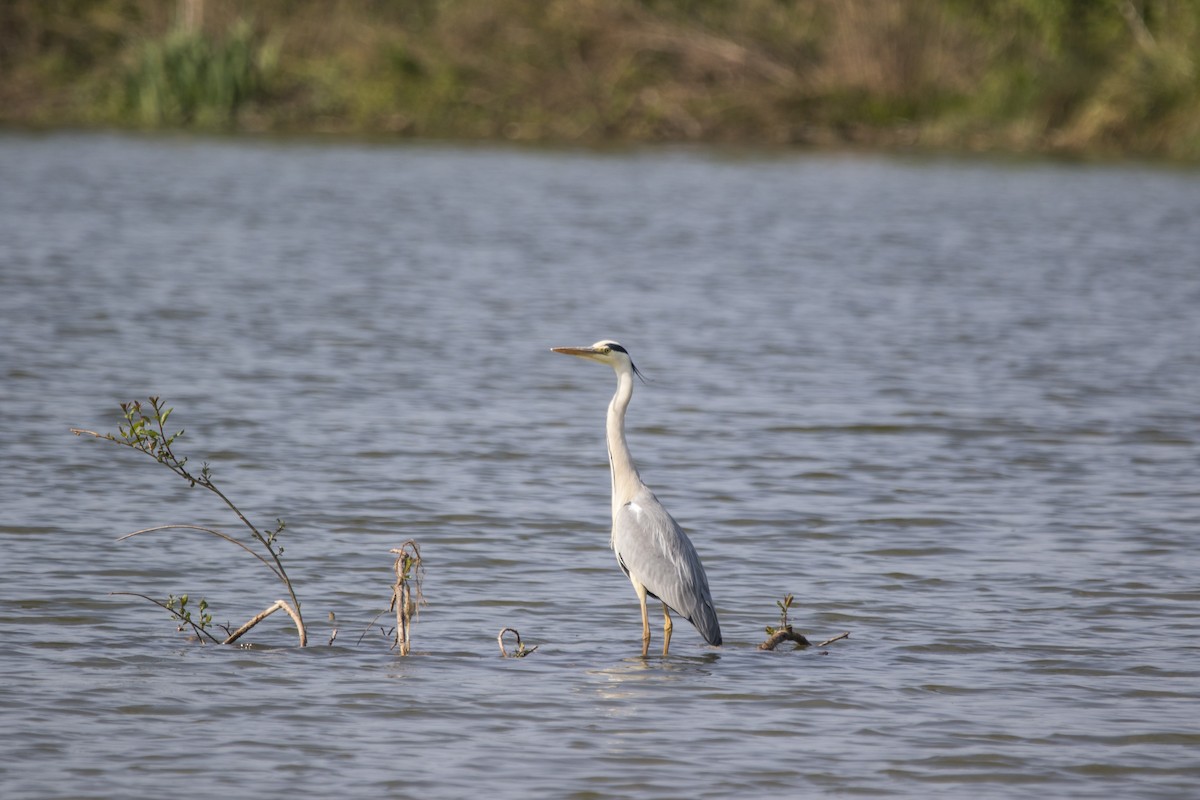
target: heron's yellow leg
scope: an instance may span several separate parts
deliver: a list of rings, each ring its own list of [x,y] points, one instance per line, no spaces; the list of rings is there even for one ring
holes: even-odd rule
[[[673,627],[672,621],[669,612],[668,606],[664,603],[663,605],[664,623],[664,633],[663,656],[667,655]]]
[[[633,584],[639,598],[643,629],[642,642],[642,657],[648,656],[648,650],[651,637],[650,628],[648,620],[647,597],[647,591],[645,587],[638,582],[634,581]]]

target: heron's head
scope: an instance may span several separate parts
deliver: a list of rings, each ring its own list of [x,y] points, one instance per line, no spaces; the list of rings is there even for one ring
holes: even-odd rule
[[[558,347],[550,348],[555,352],[570,355],[609,365],[618,372],[629,371],[641,378],[641,373],[633,363],[627,350],[617,342],[612,340],[601,340],[589,346],[583,347]]]

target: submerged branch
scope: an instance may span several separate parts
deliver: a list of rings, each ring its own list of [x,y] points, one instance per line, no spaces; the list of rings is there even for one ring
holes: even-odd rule
[[[813,646],[803,635],[794,632],[789,625],[787,628],[778,630],[757,648],[766,651],[774,650],[777,646],[786,641],[796,642],[798,649]],[[850,636],[850,632],[845,632],[825,640],[814,646],[820,648]]]
[[[811,644],[803,635],[794,632],[791,626],[776,631],[766,641],[759,645],[759,650],[773,650],[780,644],[785,641],[790,641],[794,642],[801,647],[807,647]]]
[[[516,658],[522,658],[532,653],[538,649],[538,644],[530,648],[526,648],[521,639],[520,633],[515,629],[506,627],[501,630],[497,637],[498,644],[502,657],[507,658],[511,657]],[[507,650],[504,643],[504,637],[506,633],[511,633],[515,636],[516,642],[516,650],[510,654]]]
[[[419,604],[423,601],[421,586],[423,575],[423,569],[419,545],[411,539],[405,542],[398,548],[392,548],[389,552],[395,555],[394,569],[396,580],[392,588],[392,596],[389,610],[394,610],[396,615],[396,623],[394,647],[398,648],[402,656],[408,655],[411,648],[411,624],[417,613]],[[410,588],[410,579],[415,586]]]
[[[260,622],[275,612],[282,609],[288,613],[297,627],[301,648],[307,645],[305,628],[294,609],[285,601],[280,599],[255,616],[224,640],[222,644],[232,644]]]

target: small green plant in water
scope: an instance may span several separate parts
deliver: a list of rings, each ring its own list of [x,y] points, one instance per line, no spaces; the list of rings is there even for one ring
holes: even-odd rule
[[[252,555],[271,571],[283,585],[291,601],[279,600],[221,642],[232,644],[259,621],[277,610],[285,610],[296,624],[301,647],[307,644],[307,633],[301,614],[301,606],[282,560],[284,549],[279,539],[286,527],[283,519],[277,519],[275,527],[265,532],[256,527],[213,481],[211,468],[205,462],[197,475],[188,468],[188,459],[177,454],[172,445],[185,434],[183,429],[169,434],[167,424],[172,412],[157,396],[148,398],[149,408],[137,401],[120,404],[125,424],[119,424],[117,434],[102,433],[81,429],[70,429],[73,434],[100,439],[144,453],[186,481],[193,487],[199,486],[215,494],[234,513],[250,534],[252,541],[260,546],[258,551],[242,540],[220,531],[195,525],[165,525],[139,530],[121,537],[118,541],[142,534],[170,530],[189,530],[207,533],[237,546]],[[150,600],[169,611],[182,623],[191,626],[200,640],[218,641],[209,630],[212,620],[207,601],[202,599],[199,605],[199,617],[194,617],[188,606],[187,594],[178,597],[172,596],[165,602]]]
[[[167,608],[180,622],[180,631],[184,624],[191,626],[199,632],[206,632],[212,624],[213,620],[212,614],[208,612],[209,607],[206,598],[201,598],[198,605],[198,618],[194,618],[188,607],[189,595],[184,594],[177,597],[173,595],[169,595],[165,604]]]
[[[757,649],[771,651],[784,641],[790,641],[796,644],[795,650],[810,647],[811,643],[801,634],[794,631],[788,619],[788,611],[792,608],[794,601],[793,594],[788,594],[780,601],[775,601],[780,613],[780,622],[779,627],[765,626],[769,638],[759,645]],[[832,643],[850,637],[849,631],[825,640],[815,645],[818,649]]]
[[[794,631],[788,620],[788,612],[792,607],[794,599],[792,594],[788,594],[780,601],[775,602],[780,611],[780,622],[779,627],[767,626],[765,629],[768,635],[768,639],[758,646],[760,650],[772,650],[783,641],[792,641],[799,647],[807,647],[810,643],[804,636]]]
[[[778,632],[790,630],[791,627],[788,621],[788,610],[792,607],[794,598],[792,594],[788,593],[781,601],[776,601],[776,605],[780,610],[780,622],[779,627],[766,626],[765,630],[768,636],[772,636]]]
[[[199,620],[194,620],[188,607],[189,595],[184,594],[179,596],[170,595],[167,600],[166,605],[182,622],[195,626],[202,630],[207,629],[213,620],[212,616],[208,611],[209,606],[205,598],[201,598],[199,602]]]

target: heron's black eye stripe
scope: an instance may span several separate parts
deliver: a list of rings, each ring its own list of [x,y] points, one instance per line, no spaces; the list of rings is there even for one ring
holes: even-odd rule
[[[609,349],[627,354],[628,355],[627,350],[622,346],[618,344],[614,343],[605,344]]]

